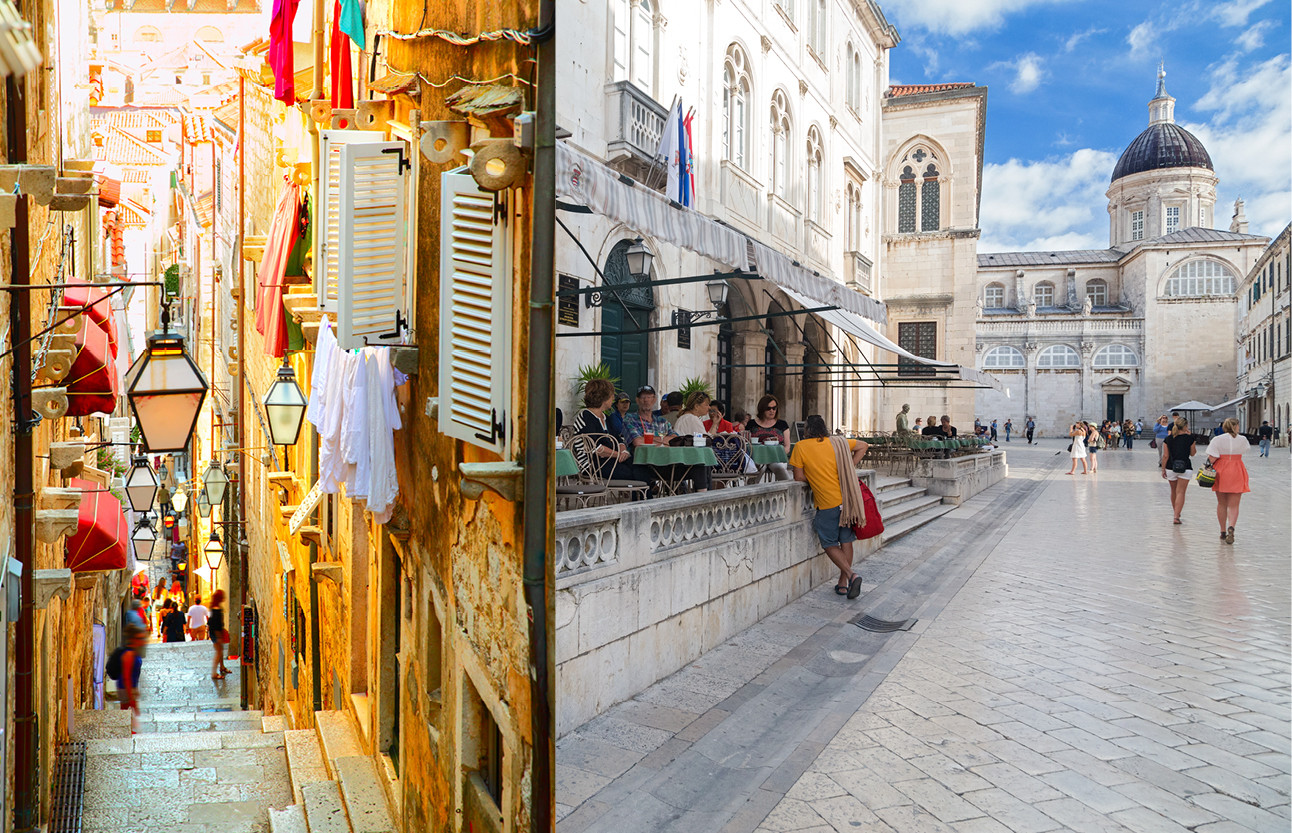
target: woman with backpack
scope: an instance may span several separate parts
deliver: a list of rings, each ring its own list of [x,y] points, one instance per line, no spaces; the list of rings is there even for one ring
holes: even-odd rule
[[[106,670],[109,677],[117,683],[119,701],[122,709],[131,711],[132,734],[137,733],[137,720],[139,712],[138,697],[138,688],[142,665],[145,629],[133,624],[127,626],[125,630],[126,644],[115,651],[108,661]]]

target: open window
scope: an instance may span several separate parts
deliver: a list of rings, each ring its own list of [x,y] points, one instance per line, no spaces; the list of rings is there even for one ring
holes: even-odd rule
[[[385,142],[384,133],[376,131],[340,130],[324,130],[321,135],[320,156],[321,169],[316,205],[313,212],[315,231],[313,242],[314,248],[314,289],[318,299],[319,308],[335,317],[339,304],[338,275],[341,231],[340,194],[342,188],[341,167],[341,150],[348,144]]]

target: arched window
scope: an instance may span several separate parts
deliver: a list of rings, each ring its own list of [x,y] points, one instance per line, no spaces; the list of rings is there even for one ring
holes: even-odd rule
[[[613,22],[613,77],[615,81],[629,80],[649,95],[653,95],[653,80],[654,72],[653,51],[655,37],[653,8],[651,0],[638,0],[635,11],[630,0],[613,0],[612,12]]]
[[[151,43],[162,41],[161,33],[158,29],[152,26],[142,26],[134,33],[133,40],[136,43]]]
[[[810,46],[817,56],[824,57],[824,53],[826,40],[827,10],[826,0],[809,0],[810,6],[810,16],[808,36]]]
[[[1037,369],[1055,369],[1078,368],[1082,365],[1079,353],[1068,345],[1059,344],[1046,347],[1039,354],[1037,360]]]
[[[1140,363],[1137,354],[1128,346],[1120,344],[1112,344],[1102,348],[1095,354],[1092,364],[1093,368],[1117,368],[1136,367]]]
[[[940,192],[939,173],[934,163],[929,163],[924,171],[921,192],[921,230],[926,232],[940,230]]]
[[[991,283],[986,286],[984,292],[984,306],[989,309],[1002,309],[1006,308],[1005,295],[1005,288],[1003,284],[999,283]]]
[[[743,168],[747,167],[748,151],[748,104],[751,87],[747,59],[739,46],[733,44],[728,48],[724,65],[723,122],[723,144],[724,158]]]
[[[1052,282],[1046,281],[1041,281],[1035,285],[1033,293],[1033,298],[1037,307],[1045,308],[1054,306],[1054,298],[1055,288]]]
[[[788,179],[791,168],[790,155],[791,122],[789,110],[788,98],[783,90],[777,88],[772,97],[770,116],[772,135],[771,176],[772,192],[784,199],[789,200]]]
[[[916,231],[916,195],[915,174],[912,168],[908,165],[903,170],[900,177],[898,200],[898,233],[912,233]]]
[[[1109,301],[1108,294],[1108,287],[1107,282],[1101,279],[1093,279],[1086,282],[1085,287],[1085,297],[1090,300],[1092,306],[1107,306]]]
[[[846,105],[852,108],[857,114],[861,114],[861,55],[849,40],[846,49]]]
[[[822,144],[819,131],[814,124],[808,131],[806,153],[808,167],[806,212],[809,220],[820,223],[822,215],[822,178],[823,156]]]
[[[985,355],[983,361],[983,369],[1020,369],[1025,368],[1026,364],[1025,358],[1022,352],[1012,346],[997,346],[988,351]]]
[[[1192,297],[1232,295],[1235,291],[1236,280],[1233,272],[1222,263],[1212,260],[1199,259],[1190,261],[1181,265],[1171,274],[1166,283],[1164,293],[1165,297]]]
[[[858,252],[862,250],[862,190],[860,184],[851,179],[845,184],[846,218],[846,242],[845,251],[853,251]]]
[[[212,26],[203,26],[197,30],[194,37],[196,41],[211,43],[224,43],[224,36],[220,30]]]

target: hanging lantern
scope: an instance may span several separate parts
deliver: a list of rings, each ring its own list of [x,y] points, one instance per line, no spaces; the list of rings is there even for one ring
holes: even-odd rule
[[[134,545],[136,560],[147,561],[151,560],[153,550],[156,537],[154,530],[146,517],[143,517],[131,536],[131,540]]]
[[[187,495],[182,489],[178,489],[171,495],[170,503],[174,510],[182,516],[184,513],[187,503]]]
[[[173,531],[176,521],[176,517],[172,514],[166,513],[168,514],[163,515],[162,520],[163,526],[167,532]]]
[[[127,476],[125,483],[125,490],[132,509],[137,513],[145,513],[149,511],[153,504],[159,481],[144,455],[133,457],[131,469]]]
[[[272,445],[295,445],[299,436],[308,402],[296,381],[295,373],[285,355],[283,365],[278,369],[277,379],[267,393],[263,401]]]
[[[640,281],[648,280],[653,260],[653,253],[645,247],[641,238],[637,238],[624,252],[624,254],[630,275]]]
[[[145,350],[125,374],[127,396],[142,438],[142,444],[150,452],[178,452],[186,449],[208,390],[208,384],[200,369],[185,350],[183,336],[175,333],[161,332],[150,336]]]
[[[218,570],[222,562],[223,552],[223,546],[217,531],[213,530],[207,543],[204,548],[205,553],[208,566],[213,570]]]
[[[203,488],[208,502],[212,507],[223,503],[229,479],[223,468],[214,458],[204,475]]]
[[[199,516],[205,519],[211,517],[212,506],[207,497],[205,487],[197,490],[197,509]]]

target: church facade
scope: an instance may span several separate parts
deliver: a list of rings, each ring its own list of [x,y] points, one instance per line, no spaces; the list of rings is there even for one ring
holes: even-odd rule
[[[1142,419],[1148,424],[1176,404],[1192,399],[1215,404],[1231,399],[1236,368],[1234,342],[1238,308],[1237,285],[1263,253],[1268,238],[1249,234],[1239,201],[1227,230],[1213,229],[1217,178],[1203,143],[1174,122],[1174,99],[1166,92],[1164,74],[1159,72],[1157,92],[1149,104],[1149,126],[1127,146],[1115,167],[1107,194],[1110,229],[1110,247],[1098,250],[978,253],[975,282],[974,346],[977,366],[1003,380],[1005,391],[978,390],[972,416],[1021,424],[1034,417],[1040,436],[1064,435],[1075,420]],[[1210,423],[1220,414],[1199,414]]]

